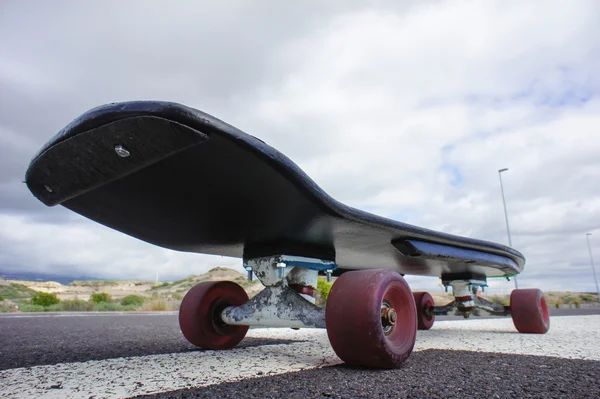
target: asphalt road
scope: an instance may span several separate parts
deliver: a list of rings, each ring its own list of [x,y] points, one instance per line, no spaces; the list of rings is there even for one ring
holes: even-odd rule
[[[346,398],[371,397],[572,397],[600,397],[600,362],[593,360],[578,360],[550,357],[430,349],[413,353],[406,365],[398,370],[378,371],[354,369],[341,365],[219,384],[206,387],[184,389],[152,395],[157,398],[204,397],[296,397],[301,398],[324,397]],[[198,352],[180,333],[176,314],[144,313],[70,314],[5,314],[0,316],[0,370],[127,357]],[[239,346],[243,348],[264,348],[270,345],[290,344],[298,341],[286,339],[248,337]],[[600,308],[590,309],[552,309],[552,316],[600,314]],[[449,320],[455,317],[441,317],[437,320]]]
[[[135,313],[131,312],[119,313],[76,313],[12,313],[0,314],[0,370],[41,365],[48,365],[66,362],[78,362],[123,357],[189,352],[198,350],[181,335],[176,313]],[[600,314],[600,307],[584,309],[551,309],[551,316]],[[286,340],[245,338],[239,346],[246,347],[287,343],[292,341]],[[461,316],[438,316],[437,320],[461,320]]]
[[[125,357],[191,352],[199,350],[184,338],[179,329],[177,314],[172,312],[166,313],[89,313],[27,314],[3,314],[0,318],[0,370],[41,365],[49,365],[67,362],[80,362]],[[290,342],[285,340],[246,338],[238,346],[245,347],[279,344]]]
[[[549,357],[512,355],[440,350],[428,350],[413,353],[407,362],[398,370],[363,370],[350,368],[343,365],[314,369],[270,377],[249,379],[239,382],[222,384],[196,389],[188,389],[136,397],[149,399],[186,398],[335,398],[593,398],[600,398],[600,362],[560,359]]]

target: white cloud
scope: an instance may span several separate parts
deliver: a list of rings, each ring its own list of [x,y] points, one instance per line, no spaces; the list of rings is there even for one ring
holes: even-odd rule
[[[0,237],[1,243],[0,264],[14,266],[16,258],[20,266],[32,271],[48,272],[58,274],[65,272],[70,274],[109,278],[135,279],[154,280],[157,272],[162,281],[168,278],[173,279],[183,276],[205,272],[214,267],[221,266],[228,266],[244,272],[239,261],[231,258],[184,253],[160,248],[116,232],[105,227],[91,222],[79,216],[74,216],[68,224],[59,225],[51,223],[34,223],[26,218],[18,216],[0,215]],[[12,268],[6,271],[19,271]]]
[[[598,109],[600,102],[593,95],[600,87],[594,72],[599,66],[597,25],[598,13],[583,7],[562,7],[558,2],[543,10],[519,2],[488,7],[490,3],[445,2],[441,5],[416,7],[407,15],[392,15],[382,12],[356,12],[338,17],[327,27],[290,45],[283,57],[290,68],[289,79],[270,91],[257,107],[263,125],[274,125],[297,136],[269,137],[292,153],[297,152],[298,163],[328,191],[349,204],[389,216],[404,215],[410,222],[445,231],[506,242],[497,170],[509,166],[511,171],[504,176],[515,245],[530,257],[523,283],[535,282],[552,289],[592,289],[583,274],[566,282],[553,276],[543,281],[544,270],[567,277],[575,264],[585,263],[585,253],[579,248],[584,232],[598,227],[597,204],[600,195],[592,180],[600,166],[597,156],[600,145]],[[299,140],[312,142],[319,149],[311,156],[304,145],[295,145]],[[312,121],[305,133],[295,126],[307,127],[305,121]],[[521,236],[534,234],[535,240]]]
[[[0,93],[0,133],[12,166],[23,152],[22,143],[39,145],[84,108],[115,100],[146,98],[172,100],[198,107],[259,137],[293,159],[332,196],[350,205],[421,226],[506,243],[506,236],[497,170],[505,166],[511,169],[503,175],[514,245],[529,258],[520,284],[548,289],[594,290],[584,233],[592,230],[600,241],[600,194],[595,181],[600,172],[600,98],[600,33],[600,6],[594,1],[505,2],[444,1],[367,9],[358,3],[348,8],[339,3],[319,8],[298,5],[293,9],[226,5],[210,9],[158,13],[132,7],[129,13],[105,9],[99,24],[96,8],[57,7],[55,19],[40,11],[39,15],[14,11],[10,35],[0,35],[0,83],[11,89]],[[47,269],[59,264],[100,273],[151,278],[157,269],[183,275],[223,264],[240,266],[235,260],[176,253],[153,247],[78,218],[59,225],[39,217],[58,213],[57,209],[33,211],[27,198],[24,209],[2,204],[0,237],[7,245],[0,258],[5,265],[34,264]],[[13,205],[17,167],[0,180]],[[436,288],[436,279],[412,278],[416,287]],[[27,108],[33,103],[39,111],[33,119]],[[499,291],[512,285],[497,282]]]

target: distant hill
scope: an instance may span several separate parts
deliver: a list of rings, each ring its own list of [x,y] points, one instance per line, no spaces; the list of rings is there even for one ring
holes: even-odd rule
[[[254,296],[264,288],[262,284],[256,279],[251,282],[247,281],[246,275],[227,267],[216,267],[201,275],[192,275],[176,281],[159,283],[153,286],[152,291],[157,293],[174,294],[183,295],[192,287],[199,283],[207,281],[232,281],[242,286],[246,291],[250,297]]]
[[[29,272],[11,273],[0,271],[0,278],[7,280],[16,280],[38,282],[54,281],[64,285],[67,285],[74,281],[79,280],[100,280],[96,277],[84,276],[70,276],[51,274],[45,273]]]
[[[91,294],[98,292],[104,292],[110,294],[112,298],[117,300],[129,295],[138,295],[149,298],[157,297],[172,298],[180,301],[190,288],[201,282],[208,281],[233,281],[241,285],[247,292],[250,297],[262,290],[263,286],[258,280],[248,282],[245,275],[235,270],[222,267],[217,267],[201,275],[193,275],[177,281],[156,283],[150,281],[124,280],[111,280],[68,277],[49,274],[25,273],[0,273],[4,280],[0,279],[0,288],[4,286],[4,290],[14,290],[17,284],[20,288],[47,293],[56,293],[61,300],[72,300],[77,299],[88,300]]]

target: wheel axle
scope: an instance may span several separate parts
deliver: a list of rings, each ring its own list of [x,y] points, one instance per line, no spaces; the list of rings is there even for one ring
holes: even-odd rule
[[[383,329],[385,335],[389,335],[392,332],[397,320],[397,314],[395,310],[391,307],[390,303],[386,300],[384,300],[381,307],[381,322]]]
[[[395,325],[397,319],[397,315],[395,310],[392,308],[382,308],[382,322],[386,324],[391,326]]]

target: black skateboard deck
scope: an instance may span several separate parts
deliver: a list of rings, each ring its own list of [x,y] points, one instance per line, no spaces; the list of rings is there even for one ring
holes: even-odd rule
[[[510,276],[521,272],[525,262],[523,255],[514,249],[494,243],[437,232],[388,219],[347,206],[330,197],[291,160],[262,141],[200,111],[174,103],[146,101],[110,104],[90,110],[72,122],[48,142],[32,160],[26,174],[26,184],[37,199],[49,206],[59,204],[94,221],[155,245],[176,250],[251,259],[258,257],[285,254],[335,261],[339,270],[392,268],[402,274],[432,276]]]

